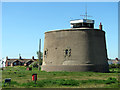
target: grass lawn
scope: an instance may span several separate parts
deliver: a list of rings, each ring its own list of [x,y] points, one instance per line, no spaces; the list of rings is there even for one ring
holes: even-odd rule
[[[37,68],[33,68],[33,70],[31,71],[26,70],[26,67],[23,67],[18,66],[14,67],[6,67],[2,72],[2,83],[3,81],[2,87],[5,88],[118,88],[118,69],[115,69],[115,71],[110,73],[106,73],[92,72],[52,72],[38,71],[38,69]],[[37,84],[33,84],[35,83],[32,81],[32,75],[33,73],[37,73]],[[5,84],[5,86],[4,87],[4,82],[5,78],[11,78],[11,84]],[[113,69],[109,70],[112,71],[112,70]]]

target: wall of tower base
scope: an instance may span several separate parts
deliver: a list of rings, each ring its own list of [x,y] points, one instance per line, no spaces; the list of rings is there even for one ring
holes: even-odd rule
[[[55,71],[63,71],[76,72],[80,71],[81,72],[86,72],[90,71],[97,72],[109,72],[109,66],[107,65],[42,65],[41,68],[42,71],[48,71],[46,72]]]

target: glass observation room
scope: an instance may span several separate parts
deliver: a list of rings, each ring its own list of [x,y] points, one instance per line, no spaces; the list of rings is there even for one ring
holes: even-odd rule
[[[77,20],[72,20],[70,21],[71,27],[72,28],[94,28],[94,20],[84,19],[81,19]]]

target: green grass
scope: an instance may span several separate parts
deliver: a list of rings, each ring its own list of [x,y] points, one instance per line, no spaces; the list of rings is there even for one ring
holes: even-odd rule
[[[23,88],[25,87],[30,88],[36,88],[40,87],[49,88],[67,88],[65,87],[74,88],[118,88],[118,73],[117,69],[113,72],[108,73],[92,72],[52,72],[38,71],[38,69],[34,67],[32,71],[27,71],[25,67],[21,67],[19,66],[17,67],[10,67],[4,68],[3,72],[2,73],[3,84],[4,84],[4,80],[6,78],[11,78],[12,83],[10,85],[8,84],[4,87],[2,84],[3,88]],[[38,81],[37,79],[37,84],[34,84],[33,80],[32,82],[32,75],[33,73],[37,73]]]
[[[5,84],[5,86],[3,84],[3,87],[14,87],[17,86],[29,88],[32,87],[52,87],[50,86],[55,87],[62,87],[63,86],[68,87],[69,85],[69,87],[82,85],[87,84],[87,85],[96,84],[104,84],[108,85],[106,84],[112,85],[113,83],[115,87],[115,84],[117,88],[118,86],[117,87],[118,81],[117,82],[116,78],[110,78],[112,77],[108,78],[107,80],[96,80],[92,79],[88,80],[78,80],[68,79],[70,80],[62,79],[53,79],[55,80],[51,79],[47,79],[38,81],[36,83],[32,81],[25,83],[19,84],[18,82],[14,81],[13,80],[9,86],[9,84]]]

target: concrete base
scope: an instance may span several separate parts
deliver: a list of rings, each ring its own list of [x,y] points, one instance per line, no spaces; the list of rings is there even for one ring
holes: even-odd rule
[[[95,65],[91,64],[93,65],[89,64],[91,65],[86,64],[84,65],[42,65],[41,68],[42,71],[48,71],[46,72],[55,71],[65,71],[76,72],[80,71],[81,72],[86,72],[90,71],[97,72],[109,72],[109,66],[107,65]]]

